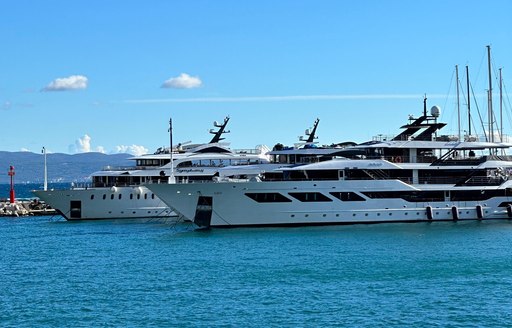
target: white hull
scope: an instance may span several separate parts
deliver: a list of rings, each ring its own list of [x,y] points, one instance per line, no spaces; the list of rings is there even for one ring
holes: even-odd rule
[[[384,190],[405,191],[420,190],[424,187],[432,190],[433,186],[408,185],[397,180],[378,181],[369,180],[365,181],[323,181],[257,182],[198,184],[164,185],[151,185],[147,187],[153,191],[176,212],[197,224],[199,212],[206,213],[211,227],[311,225],[368,223],[461,220],[492,219],[509,219],[509,214],[505,202],[512,202],[512,197],[490,197],[486,199],[461,201],[450,201],[450,190],[461,191],[460,187],[437,185],[435,190],[443,190],[447,196],[443,201],[427,202],[409,202],[399,197],[382,199],[374,199],[364,196],[363,192]],[[259,202],[247,196],[246,193],[279,193],[287,198],[287,202]],[[301,201],[289,195],[294,192],[305,193],[321,193],[328,199],[324,201]],[[362,201],[343,201],[330,194],[337,192],[353,192],[364,197]],[[497,187],[463,187],[464,191],[480,192],[484,189],[490,193],[499,189]],[[197,203],[201,197],[211,197],[211,206]],[[506,184],[510,187],[509,181],[499,188],[502,192]]]
[[[117,219],[165,217],[177,216],[168,206],[145,187],[116,187],[112,188],[97,188],[61,190],[34,191],[34,194],[53,208],[59,211],[68,220],[105,219]]]

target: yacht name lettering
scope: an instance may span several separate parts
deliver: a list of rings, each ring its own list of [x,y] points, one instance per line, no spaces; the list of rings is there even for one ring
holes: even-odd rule
[[[178,169],[177,172],[180,173],[191,173],[196,172],[200,173],[204,172],[204,169],[194,169],[190,168],[192,169]]]

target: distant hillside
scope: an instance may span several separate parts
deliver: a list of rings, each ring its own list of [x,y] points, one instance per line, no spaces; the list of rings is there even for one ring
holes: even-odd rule
[[[48,182],[65,182],[86,181],[91,173],[100,170],[106,166],[131,166],[135,165],[134,161],[127,159],[134,156],[129,154],[115,154],[109,155],[91,152],[71,155],[59,153],[51,154],[47,154]],[[38,183],[43,182],[44,176],[44,159],[43,155],[39,153],[23,152],[12,152],[0,151],[0,183],[9,183],[10,179],[7,173],[11,164],[15,167],[15,183]]]

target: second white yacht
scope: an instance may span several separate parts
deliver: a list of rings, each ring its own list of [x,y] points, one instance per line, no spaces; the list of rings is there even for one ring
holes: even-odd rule
[[[227,143],[222,142],[222,134],[230,132],[225,129],[230,117],[226,117],[222,123],[213,123],[217,130],[211,129],[210,133],[215,134],[209,143],[193,145],[189,144],[173,147],[171,155],[169,148],[160,148],[153,154],[148,154],[131,158],[137,162],[135,167],[107,167],[102,170],[92,174],[92,184],[84,186],[74,186],[70,189],[62,190],[40,190],[32,191],[35,195],[55,209],[68,220],[139,218],[168,217],[177,216],[174,212],[152,192],[142,185],[151,184],[168,183],[170,175],[176,183],[211,181],[219,176],[219,170],[225,166],[240,167],[258,164],[270,163],[265,153],[270,149],[264,146],[247,149],[234,150],[229,148]],[[171,168],[171,157],[173,164]]]

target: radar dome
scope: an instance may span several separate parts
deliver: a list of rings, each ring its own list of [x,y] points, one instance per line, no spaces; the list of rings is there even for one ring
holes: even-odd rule
[[[441,108],[438,106],[433,106],[431,109],[431,115],[434,117],[439,117],[441,112]]]

